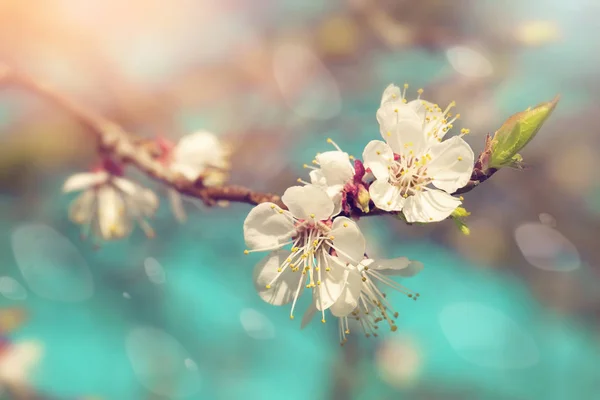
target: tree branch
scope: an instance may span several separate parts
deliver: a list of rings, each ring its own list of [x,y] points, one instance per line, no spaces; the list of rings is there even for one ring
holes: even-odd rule
[[[207,187],[203,185],[201,180],[191,181],[180,175],[175,174],[158,161],[153,156],[151,149],[143,145],[143,141],[125,130],[114,122],[107,119],[88,108],[62,95],[44,83],[12,69],[5,65],[0,64],[0,84],[10,84],[20,87],[45,99],[64,110],[86,127],[97,139],[100,151],[115,160],[133,165],[148,176],[174,189],[183,194],[199,199],[210,207],[219,201],[226,201],[244,203],[254,205],[266,202],[272,202],[285,209],[285,205],[281,201],[280,196],[274,194],[257,192],[243,186],[229,185],[214,187]],[[458,190],[453,194],[462,194],[468,192],[490,177],[496,170],[490,170],[483,172],[482,167],[482,154],[476,163],[471,180],[466,186]],[[388,213],[373,207],[367,215],[357,208],[351,213],[356,216],[379,215]]]

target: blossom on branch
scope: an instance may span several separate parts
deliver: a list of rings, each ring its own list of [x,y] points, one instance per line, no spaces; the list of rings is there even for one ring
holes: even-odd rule
[[[96,238],[111,240],[123,238],[131,232],[136,222],[148,237],[154,237],[154,232],[146,219],[154,215],[158,207],[159,201],[154,192],[122,177],[122,168],[113,166],[109,168],[103,168],[87,173],[80,173],[73,175],[66,180],[63,186],[63,192],[83,191],[71,204],[69,210],[69,217],[73,222],[82,226],[82,236],[87,237],[91,235]]]
[[[473,170],[474,154],[469,145],[459,136],[441,141],[453,122],[447,120],[451,105],[443,113],[437,106],[422,100],[417,100],[407,103],[403,94],[396,94],[396,86],[390,86],[384,93],[381,107],[377,113],[381,134],[385,141],[374,140],[368,143],[363,153],[364,164],[377,179],[369,187],[370,196],[376,206],[384,211],[403,212],[407,222],[432,222],[444,220],[461,204],[461,200],[450,194],[468,183]]]
[[[363,257],[365,249],[365,240],[356,223],[345,217],[339,217],[332,221],[335,206],[332,200],[324,190],[314,185],[288,187],[281,199],[289,210],[284,210],[272,203],[262,203],[251,210],[244,223],[244,238],[249,249],[244,253],[267,251],[271,252],[254,268],[254,281],[256,289],[263,300],[274,305],[283,305],[292,302],[290,318],[294,319],[294,310],[298,299],[305,288],[312,289],[315,306],[322,313],[322,322],[325,322],[325,310],[333,305],[338,299],[348,277],[349,270],[345,263],[358,263]]]
[[[423,269],[423,264],[417,261],[412,261],[405,257],[387,260],[377,260],[366,258],[357,264],[347,263],[348,275],[341,293],[338,299],[330,308],[331,313],[339,319],[339,329],[340,343],[344,344],[347,340],[346,336],[350,333],[350,322],[355,319],[366,336],[378,336],[379,322],[385,321],[392,331],[396,331],[395,319],[399,316],[387,299],[387,295],[376,286],[382,284],[415,300],[419,297],[418,293],[413,292],[390,278],[391,276],[410,277],[415,275]],[[307,312],[308,316],[303,322],[303,326],[307,325],[315,311],[315,304]]]
[[[218,139],[216,135],[206,131],[199,131],[182,137],[176,145],[164,139],[158,140],[162,151],[160,161],[175,173],[181,175],[191,181],[201,180],[202,186],[221,186],[228,180],[230,165],[229,161],[231,150]],[[186,221],[186,215],[182,202],[182,196],[174,189],[169,189],[168,195],[173,213],[179,222]]]

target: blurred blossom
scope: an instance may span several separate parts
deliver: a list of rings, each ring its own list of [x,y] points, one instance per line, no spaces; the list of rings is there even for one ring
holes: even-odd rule
[[[126,338],[126,351],[136,377],[143,386],[155,394],[177,398],[183,398],[199,392],[202,386],[202,378],[197,369],[189,368],[191,359],[186,349],[172,336],[161,330],[150,327],[138,327],[131,330]]]
[[[13,343],[9,342],[5,343],[0,343],[0,383],[17,386],[28,386],[35,368],[38,364],[43,354],[43,346],[39,343],[35,341],[21,341]]]
[[[7,276],[2,276],[0,279],[0,294],[10,300],[23,300],[27,298],[27,291],[19,282],[12,278]]]
[[[546,44],[557,41],[561,38],[561,34],[560,29],[556,21],[525,21],[518,26],[514,32],[515,38],[520,42],[526,45],[533,46],[537,46]]]
[[[490,76],[493,72],[493,67],[490,61],[481,53],[469,47],[463,46],[458,46],[447,49],[446,53],[447,59],[455,70],[459,73],[468,77],[479,78]]]
[[[154,258],[149,257],[144,260],[144,268],[147,275],[150,281],[156,284],[163,284],[166,279],[166,275],[164,270],[160,263]]]
[[[251,338],[260,340],[271,339],[275,338],[275,330],[274,326],[266,316],[254,309],[246,308],[241,311],[240,316],[240,321],[244,330]]]
[[[574,244],[558,231],[552,227],[542,223],[525,223],[516,228],[514,234],[515,240],[524,257],[531,265],[544,270],[565,272],[572,271],[580,267],[581,262],[579,254]]]
[[[273,53],[273,70],[275,78],[284,100],[294,113],[303,118],[311,120],[326,120],[338,115],[341,110],[341,95],[337,84],[332,74],[313,51],[305,45],[300,43],[284,43],[277,46]]]
[[[527,368],[536,364],[539,360],[539,350],[533,338],[518,324],[500,311],[480,303],[470,302],[461,302],[447,305],[439,315],[439,322],[443,332],[450,345],[463,360],[478,366],[502,370]]]
[[[128,300],[131,299],[131,295],[127,292],[123,292],[123,294],[122,294],[124,298]]]
[[[77,248],[71,241],[49,226],[40,224],[23,224],[14,230],[12,236],[12,248],[19,268],[31,291],[40,297],[55,301],[68,302],[77,302],[89,299],[94,291],[94,282],[87,263]]]
[[[413,339],[407,336],[394,336],[388,338],[381,342],[375,355],[375,363],[379,374],[382,379],[391,386],[398,388],[403,388],[417,381],[422,368],[423,358],[422,353]]]

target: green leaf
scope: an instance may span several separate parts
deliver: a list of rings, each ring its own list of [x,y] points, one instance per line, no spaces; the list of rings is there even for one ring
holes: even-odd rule
[[[491,168],[512,167],[520,168],[522,162],[522,158],[518,153],[533,139],[547,119],[551,115],[559,100],[558,95],[553,101],[543,103],[537,106],[515,114],[507,119],[500,129],[496,132],[492,140],[491,153],[488,166]]]

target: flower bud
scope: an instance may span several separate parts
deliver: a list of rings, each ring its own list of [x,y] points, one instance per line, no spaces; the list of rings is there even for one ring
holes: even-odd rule
[[[535,136],[558,103],[559,98],[557,96],[553,101],[543,103],[537,106],[515,114],[508,118],[505,122],[495,134],[492,141],[491,150],[488,167],[492,168],[513,167],[519,167],[523,158],[518,154]]]
[[[363,211],[364,213],[368,213],[369,212],[369,208],[370,198],[369,191],[363,186],[365,185],[360,184],[359,186],[358,184],[358,189],[355,202],[357,207]]]

